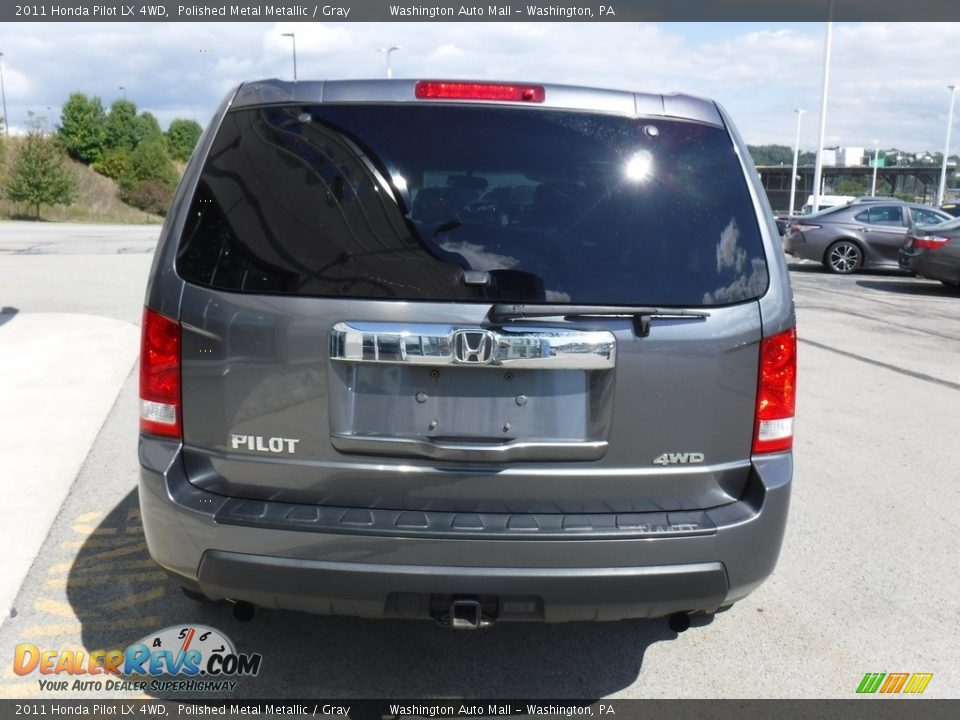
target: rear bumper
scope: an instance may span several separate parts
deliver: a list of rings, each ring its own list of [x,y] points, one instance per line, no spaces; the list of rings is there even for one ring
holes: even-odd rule
[[[472,537],[406,529],[401,532],[351,532],[348,528],[304,527],[295,514],[263,502],[245,519],[231,516],[237,501],[196,488],[184,477],[178,443],[144,437],[141,441],[140,502],[148,547],[153,558],[180,581],[214,599],[245,601],[266,607],[369,617],[429,618],[439,604],[459,596],[477,596],[503,620],[607,620],[661,616],[680,611],[712,611],[745,597],[772,573],[779,554],[789,503],[792,463],[790,452],[755,460],[745,496],[737,502],[703,511],[700,523],[679,522],[688,514],[658,514],[666,523],[636,523],[630,532],[578,528],[522,537],[505,532],[484,532]],[[287,525],[276,519],[289,516]]]
[[[241,598],[261,606],[368,617],[429,618],[432,605],[444,609],[454,597],[491,598],[498,620],[540,620],[557,621],[618,619],[638,616],[662,616],[683,609],[721,606],[728,590],[725,571],[721,563],[622,568],[476,568],[375,563],[332,562],[264,557],[214,551],[204,554],[199,573],[199,584],[203,592],[214,597]]]
[[[960,269],[957,265],[946,262],[936,255],[936,250],[932,252],[924,250],[909,250],[901,248],[899,252],[899,266],[903,269],[908,270],[924,278],[940,281],[960,286]]]
[[[802,259],[814,260],[819,262],[823,260],[823,250],[818,247],[815,251],[807,241],[804,235],[799,233],[795,233],[788,230],[781,238],[781,243],[785,254]]]

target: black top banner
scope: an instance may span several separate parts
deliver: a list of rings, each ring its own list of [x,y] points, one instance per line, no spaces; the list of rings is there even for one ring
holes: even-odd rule
[[[506,22],[748,21],[781,22],[810,21],[960,21],[960,2],[949,0],[805,0],[798,2],[779,0],[558,0],[501,0],[493,2],[453,2],[429,0],[340,0],[326,4],[303,0],[280,0],[273,2],[206,0],[190,0],[147,2],[120,2],[89,0],[64,0],[53,2],[1,4],[0,22],[194,22],[198,21],[305,22],[461,22],[465,21]]]

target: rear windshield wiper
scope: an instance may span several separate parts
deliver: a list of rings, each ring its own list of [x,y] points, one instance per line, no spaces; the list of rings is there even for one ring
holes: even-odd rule
[[[646,306],[611,306],[510,304],[498,303],[491,308],[490,317],[493,322],[508,321],[525,318],[561,316],[567,317],[628,316],[633,317],[634,331],[638,337],[648,336],[651,318],[684,318],[703,319],[710,316],[709,312],[698,310],[675,309]]]

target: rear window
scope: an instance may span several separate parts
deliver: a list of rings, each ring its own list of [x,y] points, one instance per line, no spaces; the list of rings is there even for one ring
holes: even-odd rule
[[[732,141],[723,129],[698,123],[513,107],[423,104],[283,106],[236,110],[226,116],[204,166],[178,251],[177,270],[189,282],[229,291],[380,299],[704,306],[727,304],[759,297],[767,288],[767,270],[755,212]]]
[[[919,224],[942,224],[950,217],[932,210],[921,208],[911,206],[910,211],[914,223]]]

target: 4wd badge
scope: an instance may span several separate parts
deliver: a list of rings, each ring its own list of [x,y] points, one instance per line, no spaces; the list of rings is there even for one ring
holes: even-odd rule
[[[694,453],[686,452],[684,453],[666,453],[662,454],[653,460],[653,464],[663,465],[682,464],[696,464],[704,462],[704,453]]]

